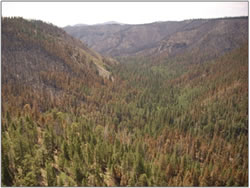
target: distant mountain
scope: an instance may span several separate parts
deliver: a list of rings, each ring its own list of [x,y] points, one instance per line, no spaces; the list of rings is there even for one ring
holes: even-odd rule
[[[188,20],[176,22],[174,21],[149,23],[151,24],[131,25],[107,24],[79,27],[65,27],[64,30],[68,33],[84,42],[93,49],[103,54],[114,56],[143,55],[167,55],[175,54],[182,51],[188,50],[205,51],[209,50],[209,54],[214,55],[214,54],[223,53],[237,47],[248,38],[248,17],[236,17],[234,18],[208,19],[202,19]]]
[[[78,27],[83,26],[90,26],[87,24],[75,24],[77,25],[73,25]]]
[[[107,22],[96,24],[93,25],[114,25],[112,24],[124,25],[124,24],[119,22],[113,21],[109,21]]]
[[[69,25],[63,28],[77,27],[94,26],[100,25],[98,26],[103,25],[111,25],[116,24],[121,25],[125,25],[125,24],[114,21],[108,21],[108,22],[93,24],[77,24],[70,26],[72,25]]]

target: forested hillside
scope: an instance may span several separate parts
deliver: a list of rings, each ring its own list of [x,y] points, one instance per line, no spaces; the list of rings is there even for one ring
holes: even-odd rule
[[[68,35],[62,30],[54,26],[38,21],[28,21],[21,18],[2,18],[2,70],[4,74],[2,74],[2,97],[8,101],[8,107],[12,112],[21,110],[24,104],[29,103],[31,107],[36,106],[37,110],[43,112],[51,108],[51,104],[58,106],[63,106],[67,109],[67,104],[72,104],[79,105],[85,98],[90,86],[100,85],[104,84],[107,80],[113,80],[111,73],[107,70],[113,65],[118,63],[114,60],[103,57],[86,47],[84,44]],[[20,100],[12,99],[19,96]],[[3,103],[3,112],[5,111],[5,107]],[[73,100],[72,95],[77,99]],[[63,100],[65,104],[60,104]]]
[[[246,40],[215,56],[208,56],[209,50],[204,53],[199,53],[193,49],[170,56],[145,57],[141,56],[120,57],[115,60],[100,55],[87,48],[84,44],[72,38],[59,28],[39,21],[29,21],[19,18],[2,18],[2,124],[2,165],[2,186],[248,186],[248,44]],[[211,45],[205,49],[212,49]]]

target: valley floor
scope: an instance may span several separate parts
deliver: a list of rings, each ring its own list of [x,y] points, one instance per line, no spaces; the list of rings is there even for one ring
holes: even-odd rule
[[[44,95],[33,89],[26,86],[11,84],[2,86],[2,186],[248,186],[248,64],[247,45],[213,61],[193,65],[177,59],[168,59],[157,64],[141,59],[134,59],[130,58],[121,60],[121,64],[113,67],[114,82],[106,81],[97,87],[87,87],[77,88],[72,85],[69,96],[59,96]]]

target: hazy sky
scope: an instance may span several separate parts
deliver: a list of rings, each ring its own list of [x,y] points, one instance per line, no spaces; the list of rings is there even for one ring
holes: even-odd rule
[[[235,16],[248,16],[248,2],[2,2],[2,16],[20,16],[29,19],[37,19],[52,23],[60,27],[82,23],[83,24],[92,24],[101,23],[109,21],[115,21],[123,23],[135,24],[148,23],[158,21],[177,21],[195,18],[213,18]]]

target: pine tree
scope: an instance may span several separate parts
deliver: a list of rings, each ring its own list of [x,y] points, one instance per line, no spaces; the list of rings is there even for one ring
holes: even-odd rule
[[[148,179],[146,174],[144,173],[145,174],[141,174],[136,185],[137,186],[143,187],[148,186]]]
[[[84,177],[83,173],[82,172],[78,166],[75,166],[74,168],[74,172],[75,180],[78,186],[81,186],[82,180]]]
[[[55,170],[53,166],[51,166],[51,164],[47,162],[46,165],[47,178],[47,182],[48,186],[56,186],[57,184],[57,182]]]
[[[66,141],[64,141],[63,146],[62,150],[63,148],[63,155],[66,160],[70,160],[68,148],[68,145]]]
[[[2,185],[5,186],[12,186],[13,184],[13,174],[10,169],[9,166],[9,160],[7,155],[2,152],[2,161],[1,170],[2,174],[1,172]]]

